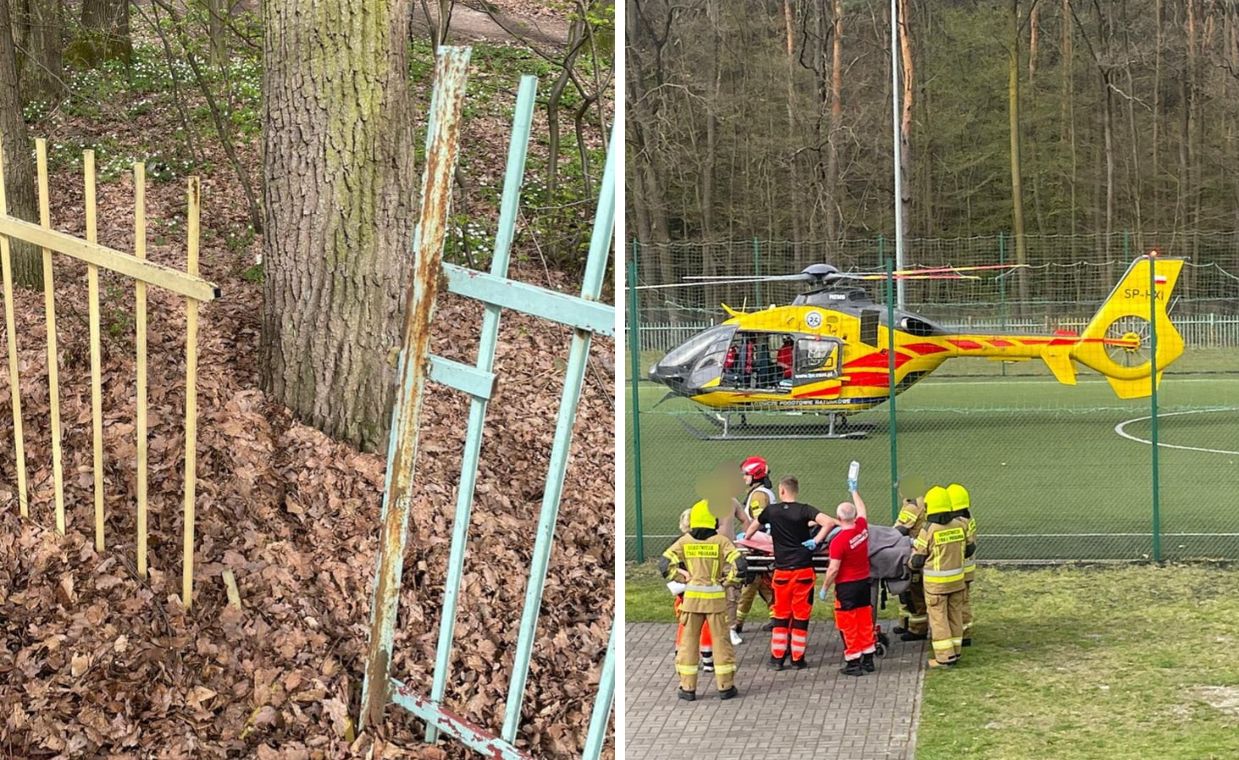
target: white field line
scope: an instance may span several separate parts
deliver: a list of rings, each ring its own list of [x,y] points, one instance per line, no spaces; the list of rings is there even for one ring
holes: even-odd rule
[[[1131,423],[1150,420],[1152,416],[1146,416],[1128,420],[1115,425],[1114,431],[1123,438],[1148,445],[1152,444],[1151,440],[1140,438],[1127,433],[1124,428]],[[1239,451],[1207,448],[1168,444],[1159,441],[1158,446],[1164,448],[1185,450],[1228,455],[1239,455]],[[1214,412],[1221,411],[1214,409],[1199,409],[1158,414],[1159,418],[1180,415]]]

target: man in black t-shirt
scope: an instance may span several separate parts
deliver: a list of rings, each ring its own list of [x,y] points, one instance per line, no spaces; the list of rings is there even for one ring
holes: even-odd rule
[[[780,480],[778,488],[779,502],[768,506],[749,524],[745,537],[751,537],[765,524],[769,524],[774,546],[774,571],[773,575],[774,601],[772,609],[771,668],[782,671],[790,647],[792,666],[801,669],[807,666],[804,658],[807,645],[807,633],[815,581],[812,557],[818,545],[837,522],[809,505],[798,502],[799,483],[795,477],[789,476]]]

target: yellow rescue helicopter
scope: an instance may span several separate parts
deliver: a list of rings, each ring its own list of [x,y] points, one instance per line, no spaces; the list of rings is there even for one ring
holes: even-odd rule
[[[870,409],[888,400],[890,392],[889,326],[887,305],[873,301],[858,280],[885,280],[886,273],[844,273],[829,265],[815,264],[798,274],[759,279],[808,282],[812,287],[789,304],[747,313],[722,305],[730,318],[700,333],[669,352],[650,369],[649,379],[669,387],[668,397],[685,397],[710,410],[706,417],[721,429],[721,435],[706,434],[688,425],[699,437],[718,440],[770,437],[731,430],[732,417],[756,409],[826,415],[825,431],[788,432],[774,437],[836,438],[863,435],[865,431],[847,429],[846,415]],[[979,357],[1004,361],[1043,360],[1060,384],[1075,385],[1077,363],[1104,375],[1119,398],[1139,398],[1150,394],[1150,375],[1155,371],[1159,383],[1163,369],[1181,355],[1185,344],[1167,315],[1167,306],[1184,260],[1151,254],[1136,258],[1081,334],[1059,331],[1051,335],[952,332],[919,315],[899,309],[894,310],[895,393],[903,392],[953,357]],[[976,277],[968,270],[1010,268],[1007,264],[993,266],[905,270],[894,275],[906,279]],[[1156,322],[1156,357],[1151,356],[1150,301]],[[758,280],[727,278],[728,283]]]

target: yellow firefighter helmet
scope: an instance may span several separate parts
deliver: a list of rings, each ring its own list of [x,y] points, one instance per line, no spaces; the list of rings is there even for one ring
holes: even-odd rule
[[[952,509],[956,511],[970,509],[970,498],[968,490],[960,484],[956,483],[952,483],[946,488],[950,501]]]
[[[714,528],[718,525],[715,517],[711,512],[709,508],[709,504],[707,500],[700,500],[693,505],[690,512],[690,517],[689,521],[690,529],[707,528]]]
[[[940,486],[934,486],[928,490],[925,496],[926,511],[926,515],[930,516],[947,513],[952,511],[952,502],[947,489]]]

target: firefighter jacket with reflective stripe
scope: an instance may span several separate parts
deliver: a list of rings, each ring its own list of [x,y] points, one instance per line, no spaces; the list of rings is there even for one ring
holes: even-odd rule
[[[703,539],[697,539],[689,535],[682,536],[662,555],[668,562],[664,575],[669,580],[675,579],[677,570],[684,569],[688,575],[681,610],[686,612],[705,613],[725,612],[727,608],[724,584],[736,584],[740,581],[735,564],[742,554],[729,539],[719,534],[715,534]]]
[[[907,535],[915,539],[921,531],[925,523],[925,508],[915,501],[911,502],[904,501],[901,507],[894,527],[902,527],[906,529]]]
[[[750,490],[746,496],[745,507],[750,520],[754,519],[763,512],[767,506],[774,503],[776,499],[774,493],[768,488],[762,485],[758,485]]]
[[[957,518],[945,524],[926,523],[913,545],[913,557],[924,557],[925,561],[921,571],[926,594],[946,594],[964,589],[964,556],[966,543],[967,521],[963,518]]]
[[[965,533],[966,546],[975,545],[977,532],[976,525],[976,521],[970,515],[962,519],[967,521],[967,527]],[[971,582],[976,568],[976,556],[974,552],[971,557],[965,557],[964,566],[965,578],[966,582]]]

